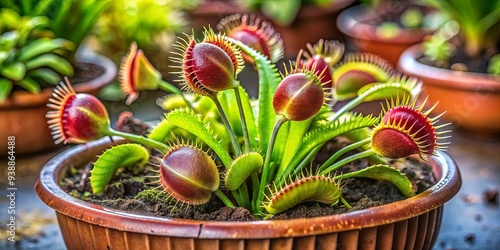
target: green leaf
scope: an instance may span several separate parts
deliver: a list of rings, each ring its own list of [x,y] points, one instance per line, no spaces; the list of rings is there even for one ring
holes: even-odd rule
[[[219,157],[226,168],[229,168],[231,163],[231,158],[225,147],[216,139],[210,127],[210,123],[204,124],[201,114],[197,114],[192,110],[188,108],[184,108],[178,109],[172,111],[166,115],[166,120],[170,123],[187,131],[195,135],[209,146],[217,155]]]
[[[169,137],[170,139],[170,135],[171,131],[177,126],[164,119],[158,123],[150,132],[147,137],[156,141],[163,142],[165,142]]]
[[[61,77],[55,72],[51,69],[47,68],[40,68],[30,71],[29,74],[30,76],[39,79],[44,82],[51,84],[56,85],[61,81]]]
[[[87,34],[93,26],[100,14],[102,12],[110,5],[112,1],[95,0],[93,1],[87,1],[88,5],[84,6],[82,5],[86,3],[81,3],[82,12],[80,16],[81,18],[78,23],[72,39],[76,44],[78,41],[82,41]]]
[[[5,51],[0,51],[0,65],[1,65],[7,60],[9,56],[9,52]],[[0,37],[0,42],[1,44],[2,40]]]
[[[352,142],[356,142],[364,140],[371,137],[371,129],[367,127],[363,127],[365,128],[356,129],[356,130],[349,131],[343,134],[346,138]],[[382,158],[376,154],[374,154],[367,157],[368,161],[372,164],[386,164],[386,161]],[[354,117],[355,117],[355,114],[348,112],[347,112],[340,117],[340,121]],[[363,150],[367,150],[371,148],[371,144],[366,144],[361,147]]]
[[[26,74],[26,67],[23,63],[19,62],[15,62],[10,64],[2,66],[0,69],[0,73],[7,78],[12,79],[10,80],[18,81],[24,78]]]
[[[45,54],[34,58],[26,63],[26,69],[29,70],[36,69],[34,68],[48,67],[63,75],[68,76],[72,76],[73,74],[73,67],[68,61],[61,57],[51,54]]]
[[[290,135],[290,131],[291,121],[283,124],[279,130],[275,141],[273,150],[271,158],[271,161],[277,165],[278,166],[280,166],[285,149],[286,143],[287,140]]]
[[[285,144],[285,148],[281,162],[281,166],[287,166],[293,157],[295,157],[296,152],[301,140],[305,135],[309,129],[310,126],[315,117],[310,118],[304,121],[296,122],[290,122],[289,136],[288,136]]]
[[[219,100],[227,116],[233,130],[238,137],[243,138],[242,123],[239,112],[237,108],[235,108],[236,98],[234,91],[225,91],[221,93]],[[258,148],[258,138],[259,136],[250,100],[249,96],[245,89],[241,86],[239,86],[240,95],[245,116],[248,131],[250,139],[251,148]]]
[[[16,82],[16,84],[20,86],[29,92],[35,94],[40,92],[41,90],[39,83],[31,78],[25,78],[21,80]]]
[[[274,190],[271,195],[268,196],[268,201],[263,204],[264,208],[271,214],[275,215],[306,201],[313,201],[331,205],[337,204],[341,197],[341,191],[340,184],[331,178],[320,176],[307,176],[309,177],[304,177],[284,187],[280,190]]]
[[[90,181],[93,193],[98,194],[103,192],[105,187],[113,177],[117,169],[130,166],[136,163],[142,166],[149,160],[149,153],[147,149],[138,144],[130,144],[122,144],[111,148],[105,151],[97,160],[94,164],[94,167],[91,173]]]
[[[358,115],[358,116],[339,122],[337,119],[335,122],[322,126],[320,126],[313,130],[307,133],[302,139],[294,157],[290,162],[286,168],[283,176],[288,176],[291,171],[306,157],[308,153],[318,146],[322,145],[331,139],[337,136],[345,133],[351,131],[362,128],[367,127],[373,126],[379,122],[379,118],[376,118],[369,116]]]
[[[403,95],[415,97],[420,93],[421,89],[421,83],[418,79],[414,78],[396,77],[388,80],[387,83],[374,83],[363,86],[358,92],[358,97],[363,97],[363,101],[367,102],[370,101],[383,99],[393,97],[397,95],[403,96]]]
[[[10,96],[13,86],[12,82],[9,80],[4,78],[0,78],[0,103],[1,103]]]
[[[274,94],[281,80],[281,78],[275,66],[268,58],[252,48],[234,39],[225,38],[232,42],[246,54],[254,60],[256,70],[257,70],[259,78],[259,94],[258,98],[259,102],[259,111],[257,116],[258,121],[257,122],[259,134],[260,148],[263,152],[266,152],[273,129],[276,117],[272,103]]]
[[[43,15],[48,8],[48,7],[52,6],[50,5],[56,1],[53,0],[40,0],[32,10],[30,14],[30,15],[35,16],[39,15]]]
[[[394,184],[401,192],[401,193],[407,197],[415,196],[415,191],[412,186],[411,181],[402,173],[398,170],[390,167],[386,165],[374,165],[363,169],[348,173],[335,177],[337,179],[343,179],[361,177],[375,179],[379,180],[388,181]]]
[[[250,175],[259,171],[263,165],[263,157],[259,153],[255,152],[251,152],[242,155],[233,160],[233,161],[225,176],[225,184],[226,188],[230,191],[234,191],[238,189],[246,180]]]
[[[262,4],[261,11],[268,17],[277,23],[282,26],[287,26],[291,24],[295,18],[301,6],[301,0],[291,0],[279,1],[276,0],[272,1],[263,1]]]
[[[72,50],[74,46],[72,43],[64,39],[57,39],[41,38],[31,42],[27,45],[21,48],[19,55],[18,60],[22,62],[26,62],[35,57],[44,54],[51,52],[58,49],[65,49]]]

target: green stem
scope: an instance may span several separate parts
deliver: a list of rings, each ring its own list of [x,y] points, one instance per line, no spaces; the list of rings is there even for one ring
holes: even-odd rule
[[[236,191],[231,191],[231,193],[233,197],[236,201],[236,202],[239,206],[243,206],[244,203],[241,197],[239,192],[237,191],[239,190],[234,190]]]
[[[162,80],[158,81],[159,89],[164,90],[162,91],[170,92],[170,93],[182,95],[182,91],[176,87],[174,85]]]
[[[340,197],[340,201],[349,209],[353,208],[352,207],[343,197]]]
[[[188,106],[189,108],[193,109],[192,104],[186,97],[181,90],[176,87],[173,85],[165,81],[161,80],[159,83],[159,88],[164,91],[171,93],[176,94],[181,96]]]
[[[360,95],[350,101],[345,105],[343,106],[337,111],[335,113],[331,119],[331,122],[335,122],[340,116],[349,111],[358,105],[361,104],[368,95]]]
[[[253,173],[250,177],[251,177],[252,187],[252,202],[251,207],[252,205],[252,211],[256,211],[256,206],[255,202],[257,198],[259,193],[260,181],[260,180],[257,173]]]
[[[239,87],[237,87],[235,88],[235,92],[237,103],[237,105],[239,110],[242,127],[244,138],[245,148],[245,152],[250,152],[250,142],[248,130],[245,117],[244,111],[242,103],[240,94]]]
[[[250,209],[251,205],[248,189],[246,182],[244,182],[240,187],[238,190],[239,194],[240,194],[241,202],[240,206],[244,207],[248,209]]]
[[[235,208],[235,206],[227,196],[219,189],[218,188],[215,192],[215,193],[219,198],[226,206],[231,208]]]
[[[330,166],[324,170],[320,171],[320,175],[326,175],[332,171],[333,171],[349,163],[362,158],[367,157],[371,155],[376,154],[370,149],[350,156],[343,159]]]
[[[313,158],[317,155],[322,146],[320,145],[315,148],[310,152],[307,155],[295,168],[287,168],[283,174],[284,175],[282,175],[276,178],[281,178],[278,183],[278,186],[282,186],[287,178],[292,178],[298,174],[303,168],[304,167],[311,162]],[[292,175],[290,172],[293,170],[293,171]]]
[[[265,189],[268,183],[269,168],[272,156],[272,153],[278,132],[282,125],[288,120],[284,116],[278,115],[275,123],[274,127],[269,143],[265,157],[265,159],[261,177],[261,181],[259,189],[259,193],[255,205],[257,212],[262,212],[263,207],[260,205],[264,198]]]
[[[143,136],[128,133],[115,130],[111,128],[109,128],[106,134],[109,136],[119,136],[129,140],[132,141],[139,143],[148,147],[157,149],[162,150],[170,149],[167,145],[157,141],[148,138]]]
[[[326,161],[319,167],[319,170],[324,170],[327,166],[331,165],[340,157],[346,153],[350,151],[360,147],[368,143],[370,143],[371,139],[372,138],[366,138],[366,139],[353,143],[341,149],[335,153]]]
[[[231,127],[226,115],[220,103],[215,95],[214,96],[210,96],[217,108],[221,116],[221,118],[228,131],[229,136],[234,150],[236,155],[241,155],[241,149],[238,143],[237,142],[236,137],[232,128]]]

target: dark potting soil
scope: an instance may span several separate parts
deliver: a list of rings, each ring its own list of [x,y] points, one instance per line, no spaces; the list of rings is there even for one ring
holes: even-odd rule
[[[74,67],[74,75],[70,78],[72,82],[76,84],[82,82],[88,81],[90,79],[94,79],[101,75],[105,72],[105,69],[98,65],[92,63],[82,62],[77,62]]]
[[[442,64],[434,61],[430,61],[428,58],[424,57],[417,58],[417,61],[424,64],[440,68],[456,70],[471,72],[482,73],[487,73],[488,64],[490,59],[493,55],[487,55],[487,53],[483,53],[482,55],[472,58],[468,57],[463,49],[457,49],[452,56],[446,63]]]
[[[165,192],[159,191],[157,183],[153,184],[158,179],[153,176],[157,175],[153,167],[148,166],[142,169],[120,169],[110,183],[106,186],[104,194],[98,196],[92,195],[89,178],[92,166],[90,163],[81,169],[69,169],[67,177],[60,183],[63,189],[75,197],[104,207],[157,216],[188,219],[224,221],[250,221],[256,219],[249,210],[242,208],[231,209],[227,207],[215,196],[206,204],[198,206],[187,206],[169,199]],[[377,206],[405,199],[398,189],[390,182],[381,181],[363,178],[346,179],[342,184],[342,197],[352,206],[351,210],[339,203],[333,206],[311,202],[304,203],[275,216],[270,219],[284,219],[325,216]],[[435,181],[429,166],[423,162],[413,159],[393,160],[389,165],[399,169],[409,177],[417,188],[418,194],[433,185]],[[347,172],[368,166],[367,160],[360,160],[342,168],[340,171]],[[336,148],[345,143],[343,139],[337,138],[328,143],[327,147]]]
[[[75,197],[102,206],[132,212],[165,217],[204,220],[227,221],[250,221],[256,219],[250,211],[242,207],[233,209],[227,207],[214,195],[207,204],[196,206],[187,206],[170,199],[165,192],[160,191],[157,176],[156,168],[152,166],[147,166],[143,168],[124,168],[119,170],[105,189],[104,194],[97,196],[92,194],[89,178],[92,164],[88,163],[85,167],[77,169],[69,169],[66,178],[60,183],[63,189]],[[342,182],[342,197],[353,207],[349,209],[340,203],[332,206],[313,202],[306,202],[273,217],[270,219],[286,219],[324,216],[358,210],[406,199],[392,183],[365,178],[352,178]],[[392,160],[389,164],[408,176],[418,193],[422,192],[436,183],[430,167],[425,162],[411,158],[406,159]],[[130,112],[123,112],[115,125],[116,129],[132,133],[146,135],[149,129],[148,125],[133,117]],[[342,137],[337,137],[326,143],[314,161],[313,165],[318,165],[325,161],[331,154],[348,145],[349,141]],[[341,168],[336,174],[343,172],[348,172],[367,167],[369,163],[364,159],[354,162]],[[343,157],[349,156],[355,152],[350,152]]]

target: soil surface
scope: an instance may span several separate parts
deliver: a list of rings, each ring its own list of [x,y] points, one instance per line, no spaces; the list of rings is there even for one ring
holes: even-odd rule
[[[459,71],[463,71],[487,74],[488,65],[491,58],[496,53],[486,51],[482,53],[478,56],[472,58],[466,55],[464,48],[458,45],[458,48],[454,50],[453,54],[448,61],[443,63],[435,61],[430,61],[428,58],[424,57],[417,58],[417,61],[424,64],[440,68],[455,70]],[[454,41],[454,43],[458,43],[458,41]]]
[[[106,187],[104,193],[98,196],[92,194],[89,179],[92,167],[90,163],[81,169],[69,169],[67,176],[61,183],[62,188],[67,192],[80,199],[109,208],[124,210],[132,212],[165,217],[202,220],[229,221],[250,221],[256,219],[250,211],[242,207],[233,209],[227,207],[214,195],[208,203],[200,206],[187,206],[170,199],[166,193],[160,190],[158,182],[158,174],[154,166],[147,166],[141,169],[125,168],[119,170],[111,181]],[[405,199],[398,189],[390,182],[376,180],[364,178],[352,178],[342,182],[342,197],[353,207],[349,209],[340,203],[334,206],[311,202],[304,203],[275,216],[270,219],[284,219],[325,216],[377,206]],[[390,166],[399,169],[408,176],[419,193],[433,185],[435,181],[430,168],[425,162],[409,158],[391,161]],[[121,115],[117,125],[117,129],[132,132],[144,133],[148,129],[129,114],[129,112]],[[327,143],[317,157],[315,164],[320,163],[329,157],[326,157],[346,145],[348,141],[344,138],[338,137]],[[358,160],[340,169],[336,174],[352,171],[369,166],[367,160]]]
[[[94,79],[101,75],[105,72],[104,68],[98,65],[90,63],[82,62],[77,62],[75,66],[74,67],[74,75],[71,77],[72,83],[78,83],[87,81],[90,79]]]

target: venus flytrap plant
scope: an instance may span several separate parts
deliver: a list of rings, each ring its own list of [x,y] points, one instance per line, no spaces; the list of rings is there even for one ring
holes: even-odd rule
[[[206,204],[214,194],[228,207],[244,207],[260,218],[268,218],[306,201],[336,205],[339,201],[347,207],[351,207],[342,197],[342,183],[344,179],[361,177],[390,181],[407,197],[416,194],[409,179],[398,170],[388,166],[388,158],[401,158],[416,154],[425,160],[437,150],[445,148],[444,138],[447,131],[437,131],[443,126],[437,126],[438,118],[427,118],[432,110],[423,111],[424,104],[417,106],[415,101],[421,87],[420,81],[397,74],[383,61],[370,55],[348,55],[342,61],[343,47],[339,42],[321,41],[298,54],[297,62],[292,62],[284,74],[280,74],[273,63],[272,54],[259,47],[268,40],[273,44],[283,44],[267,25],[245,16],[225,20],[229,37],[207,29],[202,40],[198,41],[191,35],[181,39],[176,53],[183,85],[190,93],[162,88],[171,94],[159,102],[166,110],[165,117],[152,129],[147,138],[114,131],[101,108],[90,108],[80,116],[85,119],[89,131],[96,131],[80,140],[70,140],[73,124],[80,124],[68,119],[67,110],[79,110],[90,104],[69,101],[77,96],[69,86],[63,85],[54,93],[56,98],[51,106],[56,109],[47,115],[59,141],[80,143],[110,135],[120,135],[133,142],[111,148],[97,160],[92,171],[91,183],[94,194],[101,193],[117,169],[122,166],[143,166],[147,160],[155,169],[157,181],[146,187],[145,193],[152,188],[164,192],[177,203],[192,205]],[[122,82],[132,99],[143,89],[162,89],[160,76],[133,44],[122,66]],[[242,54],[254,65],[259,77],[259,97],[253,100],[238,82],[238,74],[243,66]],[[349,138],[352,143],[332,154],[328,160],[318,166],[311,165],[321,148],[330,140],[338,136]],[[350,113],[351,109],[365,101],[391,99],[380,117]],[[360,158],[367,158],[371,166],[354,172],[341,174],[335,173],[339,168]],[[350,100],[336,111],[329,103],[330,99]],[[161,150],[162,157],[154,156],[139,144]],[[264,40],[260,42],[250,42],[248,36]]]
[[[68,143],[83,143],[98,139],[107,136],[120,136],[142,144],[152,148],[163,150],[167,148],[165,144],[143,137],[114,130],[110,126],[110,122],[107,110],[102,103],[94,95],[83,93],[76,93],[68,79],[65,78],[66,83],[62,83],[54,89],[52,96],[49,100],[48,107],[54,109],[46,114],[49,126],[56,144],[61,142]]]
[[[128,96],[125,104],[130,105],[138,97],[139,91],[146,90],[152,90],[161,89],[165,91],[177,94],[182,97],[180,90],[171,84],[162,80],[161,73],[154,68],[146,57],[141,49],[138,49],[136,43],[132,43],[130,47],[127,55],[123,58],[119,74],[121,88],[124,94]],[[185,101],[188,105],[189,101]]]
[[[273,62],[275,62],[282,58],[284,54],[283,43],[279,35],[270,24],[269,22],[261,20],[252,15],[247,15],[235,14],[222,19],[217,26],[218,30],[225,32],[227,36],[236,40],[240,41],[246,45],[251,47],[266,56]],[[246,61],[252,63],[254,59],[244,53],[243,56]]]

